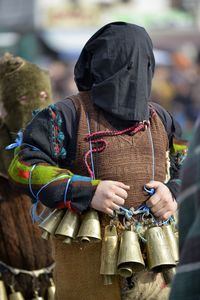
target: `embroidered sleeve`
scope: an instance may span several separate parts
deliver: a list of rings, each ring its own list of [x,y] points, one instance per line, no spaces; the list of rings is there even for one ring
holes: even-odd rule
[[[65,145],[69,142],[69,136],[67,130],[63,131],[62,120],[61,114],[57,111],[56,106],[52,105],[51,106],[37,114],[27,127],[24,133],[23,142],[21,146],[16,149],[14,158],[11,163],[9,169],[9,175],[13,183],[31,197],[34,203],[40,201],[45,205],[49,207],[57,207],[59,208],[68,207],[77,211],[82,212],[88,208],[91,200],[98,184],[100,180],[93,180],[89,177],[81,176],[73,174],[70,170],[63,168],[61,162],[67,157],[67,150],[64,146],[64,141],[66,138]]]

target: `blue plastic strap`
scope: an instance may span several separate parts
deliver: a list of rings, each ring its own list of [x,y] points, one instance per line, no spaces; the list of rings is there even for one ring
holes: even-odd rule
[[[120,206],[119,209],[118,214],[126,215],[124,216],[129,220],[132,218],[133,214],[133,212],[132,211]]]
[[[23,134],[21,129],[17,134],[15,141],[15,142],[5,147],[6,150],[10,150],[15,148],[21,146],[23,138]]]
[[[37,201],[32,205],[31,210],[31,216],[33,223],[36,222],[42,221],[40,220],[42,219],[38,216],[37,212],[37,209],[39,201]]]
[[[145,185],[144,188],[145,193],[146,192],[151,196],[155,193],[155,189],[153,188],[147,188]]]
[[[27,143],[23,143],[23,145],[29,146],[33,151],[40,151],[40,152],[42,151],[38,148],[32,145]]]
[[[64,203],[65,208],[66,206],[67,198],[67,194],[70,182],[71,182],[71,178],[69,178],[66,185],[64,193],[64,201],[63,199]]]
[[[135,214],[143,213],[144,214],[148,215],[150,213],[150,209],[145,205],[143,205],[139,207],[135,212]]]
[[[36,199],[39,200],[39,196],[40,192],[50,184],[51,184],[51,183],[63,178],[66,178],[66,175],[62,175],[60,176],[59,176],[53,179],[41,187],[39,191],[38,191],[36,195]]]

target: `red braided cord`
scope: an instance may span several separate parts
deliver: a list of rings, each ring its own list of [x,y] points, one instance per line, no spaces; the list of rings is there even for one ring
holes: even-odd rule
[[[86,166],[88,171],[91,178],[95,178],[93,177],[94,175],[88,163],[88,156],[89,156],[91,152],[94,153],[98,152],[99,153],[103,151],[106,147],[108,143],[108,142],[102,139],[97,139],[90,142],[95,143],[100,143],[103,145],[99,146],[95,147],[97,148],[92,148],[92,150],[93,151],[89,150],[85,153],[84,158],[84,162]]]
[[[125,133],[130,132],[134,134],[143,129],[145,128],[144,123],[138,123],[135,125],[120,131],[109,131],[111,130],[101,131],[95,132],[87,135],[85,139],[87,141],[92,140],[94,138],[98,138],[104,136],[116,136],[121,135]]]
[[[109,131],[111,130],[104,131],[100,131],[89,134],[86,136],[85,140],[88,141],[90,140],[92,144],[100,143],[103,145],[101,146],[97,146],[96,148],[92,148],[92,150],[89,150],[85,153],[84,158],[84,162],[86,166],[91,178],[93,178],[93,174],[94,175],[88,163],[88,157],[92,151],[92,153],[94,153],[98,152],[99,153],[105,150],[106,146],[107,146],[108,142],[103,139],[99,139],[100,137],[107,136],[116,136],[121,135],[128,132],[135,134],[139,131],[144,130],[146,125],[143,123],[137,123],[137,124],[133,126],[120,131]]]

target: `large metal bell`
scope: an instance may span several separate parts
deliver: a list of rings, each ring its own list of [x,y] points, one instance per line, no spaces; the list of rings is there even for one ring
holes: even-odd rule
[[[101,241],[101,229],[99,219],[98,212],[92,209],[85,214],[82,222],[78,233],[77,238],[83,242],[97,242]]]
[[[179,260],[179,251],[178,246],[177,239],[174,232],[173,233],[172,227],[169,223],[168,225],[163,225],[162,228],[169,244],[170,246],[171,251],[172,255],[172,256],[174,259],[177,264]]]
[[[133,231],[129,230],[125,230],[127,231],[124,231],[121,237],[120,247],[117,264],[118,270],[119,275],[126,278],[131,276],[133,272],[137,272],[143,270],[145,266],[145,265],[141,251],[137,233]]]
[[[146,240],[147,240],[146,244],[147,258],[148,268],[156,272],[162,272],[167,269],[169,269],[175,266],[176,266],[176,264],[171,252],[170,246],[164,232],[160,226],[155,226],[147,229],[145,236]]]
[[[55,232],[55,236],[58,237],[58,236],[63,237],[65,238],[63,242],[67,244],[70,244],[73,239],[75,239],[78,232],[80,222],[78,214],[70,210],[67,210],[67,211],[59,224]]]
[[[104,284],[107,285],[112,284],[112,275],[115,275],[117,272],[117,262],[119,245],[118,240],[118,236],[116,228],[114,225],[109,225],[105,227],[104,236],[102,242],[101,261],[100,274],[104,275]]]

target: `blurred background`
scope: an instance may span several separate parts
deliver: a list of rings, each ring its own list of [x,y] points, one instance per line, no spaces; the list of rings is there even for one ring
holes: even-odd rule
[[[20,56],[49,70],[52,83],[54,99],[55,102],[77,91],[73,78],[73,67],[80,52],[85,43],[93,33],[106,23],[114,21],[124,21],[137,24],[145,27],[152,39],[154,46],[154,52],[157,66],[153,82],[153,88],[151,97],[153,101],[160,103],[179,121],[182,126],[185,138],[190,139],[192,135],[192,129],[195,121],[200,112],[200,0],[79,0],[0,0],[0,56],[7,52]]]

